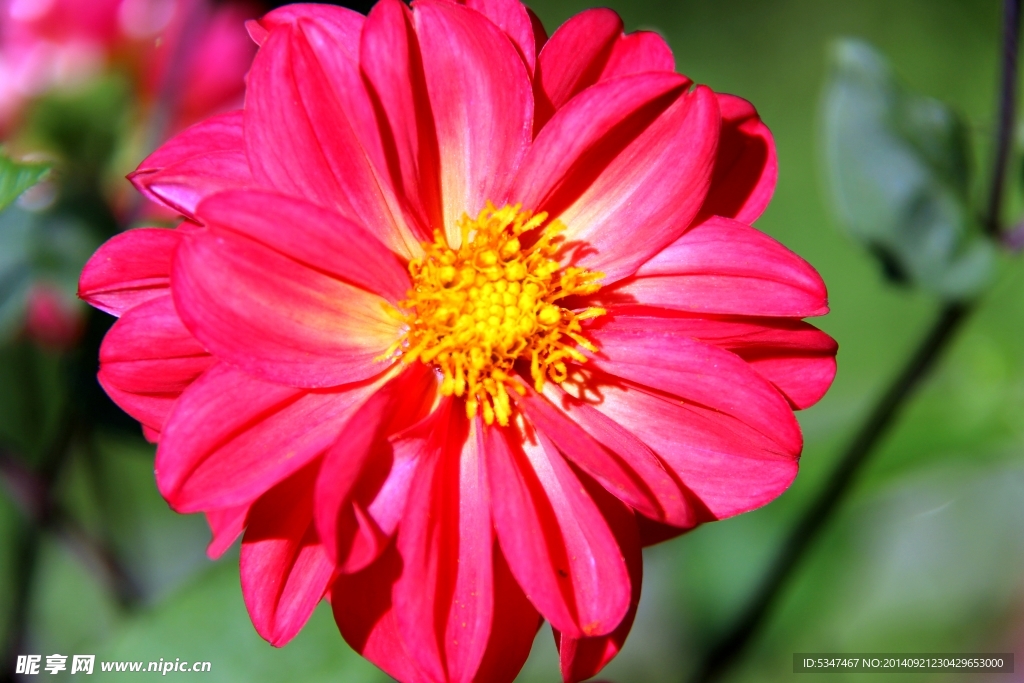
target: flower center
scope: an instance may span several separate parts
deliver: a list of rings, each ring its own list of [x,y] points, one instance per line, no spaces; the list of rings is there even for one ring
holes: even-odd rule
[[[580,321],[604,314],[604,309],[594,307],[573,311],[559,304],[565,297],[595,293],[602,274],[575,267],[562,268],[554,257],[561,247],[563,226],[556,221],[543,226],[548,215],[521,211],[518,205],[497,209],[489,202],[474,220],[465,214],[460,223],[462,239],[458,249],[450,248],[442,232],[435,230],[433,242],[423,242],[424,256],[409,263],[413,284],[407,299],[400,302],[409,329],[392,351],[402,349],[403,361],[433,364],[442,375],[441,395],[465,397],[467,415],[473,419],[481,410],[486,424],[507,425],[512,411],[508,390],[525,393],[514,372],[514,364],[521,359],[524,372],[527,363],[536,391],[541,391],[547,378],[559,384],[567,378],[566,361],[586,362],[577,345],[595,352],[595,347],[583,334]]]

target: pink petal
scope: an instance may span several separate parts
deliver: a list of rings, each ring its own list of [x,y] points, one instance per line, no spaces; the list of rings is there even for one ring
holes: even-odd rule
[[[351,124],[360,144],[378,169],[385,169],[384,151],[373,103],[365,87],[360,68],[361,35],[365,28],[367,17],[350,9],[319,4],[297,4],[281,7],[271,12],[261,20],[261,24],[271,30],[292,26],[305,35],[340,106]]]
[[[403,513],[406,496],[417,464],[415,457],[405,458],[391,446],[388,437],[420,420],[432,404],[437,383],[431,370],[418,362],[386,384],[353,413],[325,457],[316,486],[316,524],[326,551],[341,571],[348,573],[359,571],[376,559],[393,533]]]
[[[639,266],[677,239],[690,223],[702,204],[711,178],[719,127],[718,104],[709,88],[701,86],[690,92],[682,94],[635,138],[620,140],[613,134],[605,137],[594,166],[581,160],[578,173],[562,195],[550,198],[540,207],[566,226],[564,237],[569,244],[580,243],[583,247],[575,259],[577,265],[605,274],[603,282],[607,284],[633,274]]]
[[[556,215],[581,196],[604,168],[649,126],[687,87],[689,81],[675,74],[646,74],[605,82],[588,89],[560,110],[538,135],[522,164],[510,194],[511,201]]]
[[[171,138],[140,163],[136,173],[146,173],[178,163],[185,159],[210,153],[244,150],[243,121],[243,111],[237,110],[213,116],[184,130]]]
[[[234,507],[207,511],[205,515],[212,534],[212,538],[207,548],[207,554],[210,559],[215,560],[222,556],[233,543],[242,533],[245,527],[248,513],[251,506],[247,504]]]
[[[409,254],[418,242],[396,218],[386,196],[390,190],[374,169],[373,138],[378,135],[375,122],[368,114],[362,83],[353,71],[356,67],[351,55],[345,59],[345,43],[327,23],[302,20],[272,30],[256,57],[249,75],[244,120],[247,152],[254,177],[262,183],[288,195],[301,197],[321,206],[333,208],[375,232],[384,243],[400,253]],[[352,91],[338,92],[343,83]]]
[[[147,394],[180,394],[215,361],[185,328],[175,310],[170,295],[164,295],[130,309],[117,321],[104,338],[99,357],[102,372],[106,381],[126,391]]]
[[[806,409],[818,402],[828,390],[834,380],[837,368],[834,352],[785,354],[768,349],[763,357],[756,352],[739,353],[760,374],[773,383],[787,398],[794,409]]]
[[[662,37],[650,31],[622,34],[622,21],[614,11],[601,8],[587,10],[571,18],[557,30],[540,54],[536,84],[537,113],[534,130],[540,131],[554,113],[578,94],[593,85],[602,81],[623,76],[655,72],[671,73],[676,70],[671,50]]]
[[[388,167],[397,195],[405,200],[410,223],[424,240],[431,236],[433,227],[443,225],[438,144],[423,71],[422,57],[413,27],[411,11],[399,0],[381,0],[370,10],[361,38],[361,67],[380,104],[387,125],[381,124],[394,151]]]
[[[159,490],[176,511],[188,512],[229,507],[248,503],[325,451],[335,440],[341,428],[358,405],[375,390],[375,384],[352,385],[329,391],[311,391],[266,383],[221,363],[208,371],[182,395],[163,430],[156,458],[156,476]]]
[[[682,314],[664,316],[650,315],[655,309],[647,309],[636,316],[613,307],[612,312],[618,325],[635,329],[640,333],[667,334],[692,338],[733,352],[748,362],[752,368],[775,385],[787,398],[794,408],[803,409],[819,401],[829,387],[835,375],[837,344],[830,336],[804,322],[777,318],[707,318],[686,316]]]
[[[482,660],[490,634],[494,608],[493,535],[490,513],[490,499],[479,441],[482,422],[470,424],[451,400],[443,400],[437,411],[395,443],[396,452],[407,449],[417,452],[419,461],[397,537],[397,547],[403,562],[402,574],[394,586],[394,606],[398,628],[409,654],[432,680],[466,683],[472,680]]]
[[[334,386],[367,378],[381,372],[387,365],[378,358],[400,337],[400,322],[386,313],[385,300],[281,254],[267,246],[215,225],[215,229],[198,230],[185,237],[177,250],[172,274],[174,302],[183,321],[204,347],[218,357],[269,381],[309,387]]]
[[[671,49],[660,35],[651,31],[639,31],[629,34],[621,35],[614,44],[600,75],[598,81],[629,75],[650,72],[675,72],[675,62]]]
[[[251,19],[245,22],[245,27],[250,37],[258,46],[262,46],[269,35],[269,30],[261,24],[259,20],[255,19]]]
[[[540,130],[550,117],[576,94],[596,82],[615,44],[622,32],[622,21],[613,10],[603,8],[587,9],[574,16],[560,26],[546,43],[538,58],[536,81],[537,114],[536,129]]]
[[[552,383],[546,390],[549,400],[530,391],[516,402],[536,428],[551,440],[565,456],[598,480],[605,489],[627,504],[649,517],[682,525],[688,524],[692,515],[683,490],[664,465],[648,447],[617,425],[591,409],[584,403],[577,402]]]
[[[606,520],[573,472],[546,437],[532,430],[487,428],[484,433],[488,475],[492,489],[502,493],[492,498],[495,531],[513,574],[534,605],[556,628],[574,637],[608,634],[617,627],[628,610],[631,588],[621,550]]]
[[[336,212],[324,209],[304,201],[262,191],[238,191],[219,194],[203,203],[199,214],[212,230],[226,230],[249,238],[285,256],[320,272],[350,283],[395,302],[405,298],[411,284],[406,266],[369,231]]]
[[[204,198],[223,190],[251,187],[255,185],[244,150],[243,151],[213,152],[188,158],[160,169],[148,172],[137,172],[131,176],[132,183],[149,198],[189,218],[194,218],[196,207]]]
[[[333,585],[330,599],[335,620],[343,637],[351,647],[395,679],[404,683],[434,683],[434,680],[423,674],[409,654],[399,633],[396,616],[392,604],[392,588],[403,571],[402,560],[392,543],[377,562],[359,573],[338,575]]]
[[[778,442],[735,416],[723,412],[716,407],[683,400],[657,387],[650,388],[597,372],[590,366],[585,370],[587,391],[585,400],[595,409],[621,425],[650,447],[694,495],[693,500],[695,522],[718,519],[749,511],[774,499],[788,487],[797,473],[798,456],[781,447]]]
[[[588,679],[598,674],[620,651],[632,627],[640,599],[643,568],[640,540],[638,536],[635,518],[595,486],[590,486],[589,490],[613,529],[626,560],[632,588],[629,611],[618,627],[609,635],[575,639],[554,630],[555,641],[559,652],[561,673],[564,683],[574,683]]]
[[[179,231],[154,228],[138,228],[116,235],[99,248],[86,264],[79,281],[78,296],[103,311],[119,316],[131,308],[168,292],[172,258],[181,236]]]
[[[781,451],[796,457],[802,449],[802,438],[798,424],[788,403],[774,387],[737,356],[714,346],[701,343],[665,330],[651,331],[612,320],[588,333],[600,352],[592,361],[594,366],[612,375],[671,394],[687,401],[709,407],[737,419],[759,431],[777,443]]]
[[[160,431],[147,426],[143,423],[142,428],[143,437],[150,443],[154,444],[158,443],[160,438]]]
[[[526,66],[508,37],[495,25],[478,13],[455,4],[423,0],[413,9],[414,23],[423,57],[425,78],[438,138],[443,215],[449,243],[456,245],[462,240],[457,224],[463,213],[475,217],[489,200],[499,207],[505,204],[510,184],[532,138],[533,95]]]
[[[409,655],[400,635],[392,602],[392,588],[402,571],[401,559],[392,543],[376,563],[357,574],[343,574],[337,577],[332,588],[331,601],[336,621],[343,636],[351,647],[396,679],[408,683],[432,683],[436,680],[426,676]],[[484,656],[473,683],[511,683],[519,673],[528,656],[541,620],[510,572],[506,561],[495,543],[492,564],[494,568],[494,617]]]
[[[394,530],[385,531],[373,516],[366,511],[363,504],[358,501],[347,501],[336,517],[335,557],[339,559],[332,559],[338,572],[350,573],[360,571],[374,562],[385,550]],[[411,477],[402,475],[405,471],[400,468],[398,475],[401,494],[407,493]],[[412,470],[411,466],[406,470]]]
[[[165,422],[179,397],[179,393],[163,394],[142,394],[124,391],[114,384],[107,382],[103,373],[99,373],[97,379],[100,385],[111,400],[129,415],[141,423],[145,434],[146,427],[150,429],[151,433],[160,434],[160,428]]]
[[[166,294],[128,310],[107,333],[100,350],[100,369],[98,379],[112,399],[127,412],[144,424],[159,431],[176,399],[193,381],[215,363],[215,359],[205,351],[183,325],[174,308],[170,296]]]
[[[320,24],[331,32],[338,48],[349,54],[358,54],[359,37],[365,18],[362,14],[347,8],[318,3],[295,3],[278,7],[252,23],[258,25],[249,31],[255,31],[261,37],[255,41],[262,46],[269,34],[273,29],[297,24],[301,22]]]
[[[525,5],[517,0],[465,0],[466,6],[478,11],[483,14],[502,30],[508,37],[517,49],[526,65],[531,77],[534,75],[537,53],[532,22]]]
[[[243,115],[240,110],[212,117],[187,129],[173,137],[140,163],[138,169],[128,176],[137,189],[149,199],[191,218],[196,206],[203,197],[224,189],[250,186],[254,184],[245,153],[243,134]]]
[[[294,637],[306,622],[324,594],[330,582],[333,566],[319,542],[313,522],[312,491],[319,463],[314,461],[260,497],[251,509],[240,555],[240,572],[243,596],[253,624],[262,637],[279,648]]]
[[[761,120],[753,106],[745,100],[731,95],[716,94],[722,114],[722,128],[712,185],[701,211],[702,216],[718,215],[732,218],[743,223],[752,224],[766,208],[774,192],[778,170],[776,150],[771,132]]]
[[[653,517],[679,527],[690,528],[706,520],[704,505],[669,466],[646,444],[620,424],[595,408],[600,402],[600,395],[592,396],[587,388],[577,392],[571,384],[558,385],[547,384],[544,392],[548,399],[560,408],[566,416],[577,424],[608,449],[614,452],[637,471],[657,501],[658,509]]]
[[[494,618],[484,656],[474,679],[474,683],[512,683],[518,675],[526,661],[543,620],[524,593],[512,574],[507,561],[498,545],[494,543],[494,593],[495,597]]]
[[[670,245],[641,266],[634,277],[600,292],[596,298],[609,303],[632,304],[699,313],[729,315],[802,317],[822,315],[828,312],[827,291],[819,274],[803,259],[770,237],[746,225],[726,218],[712,217],[692,227]]]

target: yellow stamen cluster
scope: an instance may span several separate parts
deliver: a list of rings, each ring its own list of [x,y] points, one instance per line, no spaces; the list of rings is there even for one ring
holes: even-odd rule
[[[508,389],[523,393],[524,389],[513,377],[516,360],[521,358],[539,392],[547,379],[561,384],[567,377],[566,361],[586,362],[578,347],[597,350],[582,332],[580,321],[604,314],[604,309],[590,308],[575,312],[558,305],[564,297],[596,293],[602,274],[575,267],[562,268],[555,259],[562,240],[558,234],[565,228],[555,221],[545,226],[547,215],[521,211],[518,205],[497,209],[489,203],[474,220],[465,214],[460,223],[461,245],[453,250],[441,232],[436,230],[433,241],[424,243],[424,256],[409,262],[414,287],[400,304],[409,330],[390,352],[402,350],[403,361],[433,364],[442,374],[441,395],[465,397],[467,415],[472,419],[481,411],[486,424],[507,425],[512,412]]]

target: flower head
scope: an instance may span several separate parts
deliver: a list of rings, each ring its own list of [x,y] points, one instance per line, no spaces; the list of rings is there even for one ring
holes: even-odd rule
[[[641,587],[641,546],[764,504],[783,492],[796,474],[802,439],[792,411],[816,403],[834,378],[836,343],[800,319],[827,312],[825,286],[812,266],[750,225],[766,207],[775,185],[776,163],[772,137],[750,104],[678,76],[668,46],[654,33],[623,34],[621,20],[609,10],[589,10],[569,20],[549,38],[519,0],[380,1],[367,16],[317,4],[285,7],[248,26],[260,48],[248,79],[245,107],[187,129],[145,161],[131,179],[142,192],[187,217],[176,230],[137,229],[110,240],[84,269],[82,298],[119,316],[101,351],[100,382],[157,445],[157,484],[175,510],[208,514],[216,556],[240,534],[243,594],[257,630],[275,645],[291,639],[326,594],[342,634],[353,647],[400,681],[511,681],[524,662],[542,618],[553,625],[567,682],[591,677],[620,650],[631,625]]]
[[[476,219],[462,218],[459,245],[454,248],[438,229],[432,242],[422,244],[425,254],[409,262],[412,285],[409,298],[398,303],[408,330],[388,351],[400,351],[402,363],[420,362],[435,367],[441,376],[440,395],[464,398],[467,417],[472,419],[482,412],[486,425],[508,426],[512,412],[509,391],[525,394],[514,368],[517,361],[529,362],[530,374],[537,391],[542,391],[546,377],[559,384],[567,378],[567,362],[583,363],[587,359],[579,349],[597,350],[585,337],[580,323],[605,312],[596,306],[577,311],[562,307],[565,298],[596,293],[600,275],[574,266],[562,267],[557,260],[559,223],[546,223],[547,215],[523,213],[518,206],[507,206],[499,210],[488,204]]]

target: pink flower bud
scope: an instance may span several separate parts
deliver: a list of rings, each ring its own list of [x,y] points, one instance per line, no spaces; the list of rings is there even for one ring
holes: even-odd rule
[[[77,301],[68,296],[55,286],[44,282],[38,282],[33,286],[28,295],[25,330],[28,337],[42,346],[55,350],[65,351],[71,349],[80,338],[84,328],[84,312]]]

